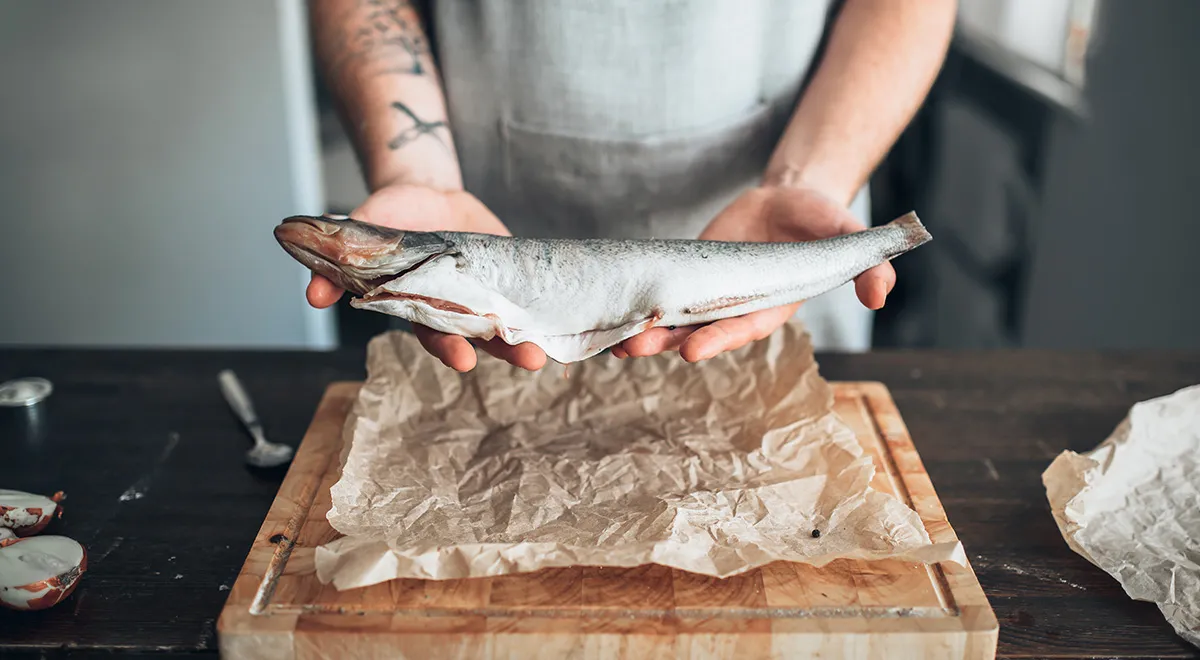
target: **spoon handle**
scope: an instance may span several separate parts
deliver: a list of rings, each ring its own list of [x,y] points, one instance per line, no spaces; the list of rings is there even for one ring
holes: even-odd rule
[[[219,372],[218,379],[222,394],[234,412],[257,440],[262,436],[262,428],[251,401],[234,372],[227,369]]]

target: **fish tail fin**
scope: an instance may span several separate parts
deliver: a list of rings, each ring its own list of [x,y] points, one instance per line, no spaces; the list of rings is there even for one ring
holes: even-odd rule
[[[903,251],[908,251],[920,246],[932,240],[932,236],[924,226],[914,211],[910,211],[904,215],[888,223],[887,226],[900,230],[903,247]]]

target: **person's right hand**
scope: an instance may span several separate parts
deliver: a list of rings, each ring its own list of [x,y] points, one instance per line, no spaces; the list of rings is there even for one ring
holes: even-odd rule
[[[454,190],[446,191],[415,185],[394,185],[381,188],[350,214],[352,218],[374,224],[418,231],[456,231],[510,236],[504,224],[474,196],[467,192]],[[417,324],[413,324],[415,334],[425,349],[448,366],[460,372],[470,371],[476,365],[477,357],[471,342],[460,336],[445,334]],[[478,346],[490,354],[516,366],[530,370],[540,369],[546,362],[546,356],[539,347],[526,343],[512,347],[498,337],[486,342],[478,342]],[[330,280],[314,273],[307,289],[307,299],[314,307],[325,308],[335,304],[345,292]]]

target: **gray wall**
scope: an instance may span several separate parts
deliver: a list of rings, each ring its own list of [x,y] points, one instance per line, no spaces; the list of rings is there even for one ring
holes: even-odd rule
[[[1037,251],[1027,317],[1026,344],[1039,347],[1200,348],[1200,258],[1200,226],[1196,201],[1200,188],[1200,91],[1196,81],[1196,67],[1200,62],[1200,3],[1193,0],[1157,0],[1153,2],[1109,1],[1102,4],[1098,51],[1088,66],[1087,98],[1093,112],[1089,122],[1077,126],[1065,121],[1053,128],[1048,149],[1046,194],[1036,227]]]
[[[304,272],[274,242],[270,229],[284,215],[322,211],[318,146],[312,106],[307,47],[301,0],[125,0],[36,2],[0,0],[0,200],[5,214],[0,241],[0,344],[298,346],[323,347],[332,341],[331,315],[310,310],[303,301]]]

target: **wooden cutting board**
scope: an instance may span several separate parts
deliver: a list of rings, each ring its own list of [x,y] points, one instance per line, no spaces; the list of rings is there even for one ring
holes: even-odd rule
[[[993,658],[999,625],[971,568],[948,563],[931,566],[893,561],[836,561],[820,569],[782,561],[723,581],[655,565],[624,569],[586,567],[551,569],[525,575],[446,581],[402,580],[341,592],[320,583],[314,573],[314,547],[339,537],[326,520],[332,486],[338,478],[343,422],[361,384],[347,382],[330,385],[229,595],[217,626],[223,658],[574,658]],[[873,487],[896,495],[917,510],[934,542],[952,541],[956,538],[887,388],[879,383],[834,383],[837,413],[855,430],[865,450],[874,456],[878,468]]]

